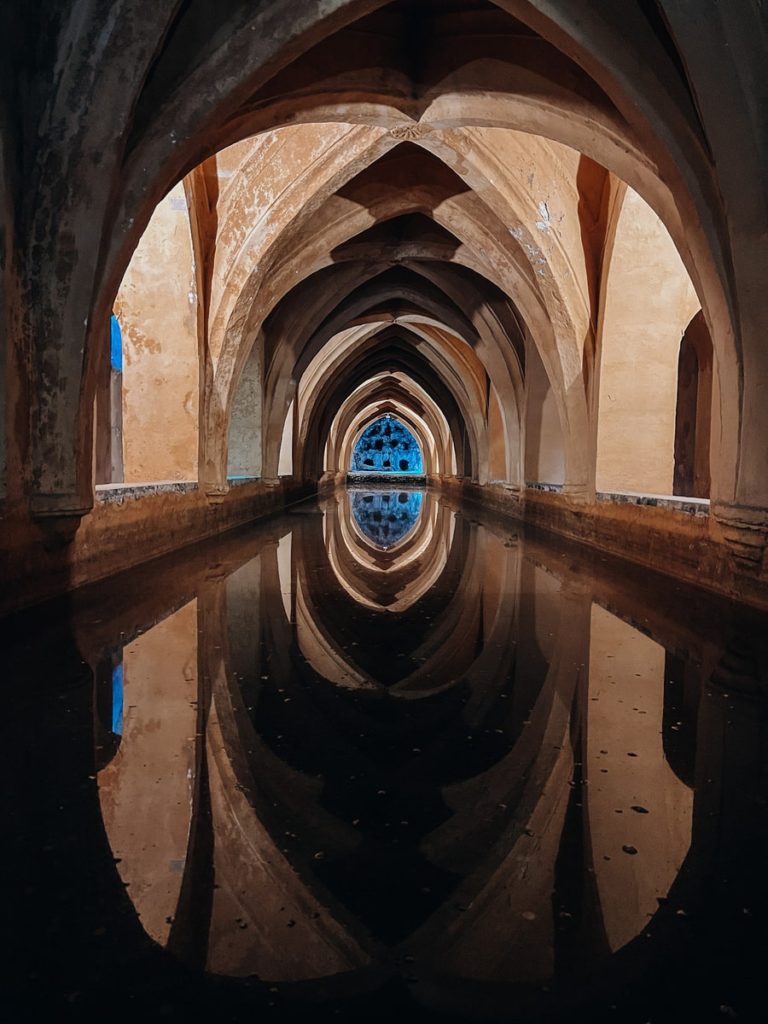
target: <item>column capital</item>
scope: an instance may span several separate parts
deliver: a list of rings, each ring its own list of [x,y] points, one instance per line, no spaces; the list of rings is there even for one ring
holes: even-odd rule
[[[36,524],[43,538],[43,546],[46,550],[53,551],[66,547],[71,544],[81,524],[82,518],[92,511],[92,504],[85,504],[80,495],[67,493],[49,494],[36,493],[29,496],[29,506],[31,518]]]

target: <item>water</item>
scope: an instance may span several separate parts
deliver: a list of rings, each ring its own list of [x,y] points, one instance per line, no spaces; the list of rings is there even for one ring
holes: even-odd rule
[[[158,1019],[391,1020],[394,1013],[418,1020],[750,1020],[761,1004],[759,963],[765,947],[765,630],[762,618],[588,552],[564,546],[423,492],[373,487],[307,503],[261,525],[123,576],[6,624],[9,682],[3,751],[17,782],[3,793],[9,938],[7,997],[16,1021],[51,1012],[55,1019]]]

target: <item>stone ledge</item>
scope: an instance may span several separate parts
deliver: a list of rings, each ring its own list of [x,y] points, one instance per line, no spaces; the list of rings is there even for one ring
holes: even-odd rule
[[[246,485],[261,482],[266,483],[269,482],[260,477],[250,476],[233,476],[227,478],[227,483],[230,488],[245,486]]]
[[[768,574],[763,563],[753,558],[748,565],[734,556],[733,545],[723,533],[706,500],[659,496],[621,494],[618,501],[611,498],[575,504],[566,494],[548,490],[529,489],[521,496],[499,487],[459,481],[442,484],[436,479],[433,486],[461,499],[481,504],[510,518],[567,538],[593,549],[687,582],[704,589],[761,609],[768,609]]]
[[[710,509],[709,499],[675,496],[645,494],[638,492],[618,492],[597,492],[596,496],[597,502],[611,502],[622,504],[673,509],[692,516],[708,517]]]
[[[562,493],[563,489],[563,484],[540,482],[529,482],[527,481],[525,485],[526,489],[549,493]],[[501,486],[509,487],[510,485],[506,484]]]
[[[526,495],[524,514],[526,521],[594,548],[714,592],[763,609],[768,608],[768,580],[759,572],[745,573],[720,535],[708,506],[696,504],[694,513],[680,507],[691,502],[669,501],[598,501],[579,507],[571,506],[562,496],[532,492]]]
[[[427,486],[427,476],[424,474],[349,472],[346,478],[348,485],[352,487],[373,484],[390,486],[394,489],[405,487]]]
[[[123,483],[96,485],[95,490],[95,499],[98,504],[111,503],[121,504],[125,501],[141,499],[154,494],[169,493],[189,493],[198,489],[198,481],[159,481],[151,483]]]

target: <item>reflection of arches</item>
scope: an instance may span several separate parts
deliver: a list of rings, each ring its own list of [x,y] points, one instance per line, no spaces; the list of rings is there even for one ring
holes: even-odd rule
[[[125,645],[121,654],[125,667],[126,700],[123,738],[110,762],[102,766],[98,775],[99,797],[104,825],[123,880],[131,885],[131,896],[148,936],[164,945],[167,941],[180,898],[192,818],[197,682],[197,602],[192,600]],[[113,661],[107,661],[106,683],[112,687],[112,715],[115,711],[116,681],[112,671]],[[150,842],[135,825],[139,819],[152,822],[153,834]],[[147,777],[155,780],[148,788]]]
[[[592,862],[605,935],[612,952],[633,940],[658,907],[658,899],[666,896],[682,867],[691,843],[693,793],[666,759],[664,737],[666,653],[663,646],[595,603],[591,611],[589,663],[589,701],[587,708],[585,763],[587,780],[586,803]]]
[[[207,970],[219,974],[307,982],[339,972],[339,985],[358,983],[370,960],[378,967],[382,951],[365,933],[368,907],[348,906],[345,878],[360,879],[372,849],[353,828],[348,808],[335,799],[354,775],[370,771],[371,750],[390,751],[405,725],[404,760],[417,778],[439,779],[441,799],[418,847],[441,878],[459,877],[460,888],[423,902],[425,927],[412,933],[396,954],[414,954],[429,981],[469,1001],[476,979],[493,979],[506,1000],[515,997],[514,980],[546,978],[575,935],[579,944],[600,910],[599,900],[622,870],[615,857],[597,865],[600,885],[575,892],[571,904],[552,900],[563,855],[566,803],[585,862],[592,868],[588,816],[599,811],[588,792],[614,774],[638,787],[646,780],[639,763],[610,748],[610,776],[604,776],[596,758],[582,813],[582,790],[567,787],[585,764],[590,724],[615,738],[625,724],[656,734],[645,683],[631,671],[636,653],[641,672],[650,646],[655,664],[662,653],[650,639],[616,623],[624,651],[620,677],[642,700],[620,702],[593,691],[593,683],[607,691],[615,668],[609,658],[590,682],[583,670],[591,592],[568,561],[523,552],[500,531],[479,530],[474,544],[466,518],[455,523],[461,546],[453,569],[476,569],[446,597],[443,580],[391,628],[407,631],[422,678],[389,688],[395,696],[414,698],[404,707],[375,690],[361,670],[359,686],[348,668],[357,640],[374,619],[367,604],[358,610],[332,586],[330,546],[335,514],[323,521],[314,506],[304,506],[308,514],[291,516],[295,569],[286,558],[282,571],[274,526],[262,555],[236,569],[238,548],[226,546],[213,574],[200,563],[199,595],[205,602],[196,633],[204,647],[197,671],[213,682],[213,708],[197,743],[206,749],[205,783],[210,797],[212,851],[204,855],[189,842],[185,874],[200,873],[212,855],[216,873],[205,881],[212,903]],[[428,636],[433,629],[468,661],[460,684],[441,694],[429,685]],[[590,947],[583,961],[597,987],[618,961],[604,963]],[[472,607],[474,648],[459,634],[467,615],[452,614],[453,603]],[[151,866],[154,821],[145,814],[131,825],[143,830]],[[295,626],[279,597],[293,575]],[[618,965],[658,942],[656,920],[652,945],[645,934]],[[661,812],[648,801],[651,817],[639,816],[632,827],[651,827]],[[351,548],[337,558],[354,572],[360,550]],[[139,909],[149,896],[132,884],[127,893]],[[333,750],[333,772],[323,772],[322,748]],[[620,787],[624,798],[646,804],[644,794]],[[159,786],[151,769],[144,780],[150,795]],[[606,631],[605,612],[596,629],[598,646]],[[456,762],[468,763],[466,778],[456,778]],[[646,844],[638,858],[621,863],[642,866]],[[610,820],[622,803],[608,803]],[[209,929],[208,918],[200,914],[199,928]],[[355,787],[355,801],[369,790]],[[370,691],[345,696],[341,689]],[[531,866],[521,880],[521,861]],[[139,642],[151,644],[152,629]],[[308,999],[318,990],[306,985]]]
[[[351,496],[353,521],[365,538],[375,546],[386,550],[406,539],[417,525],[422,509],[423,491],[402,491],[398,493],[386,491],[373,491],[364,493],[354,492]]]
[[[397,544],[384,551],[373,546],[352,524],[351,504],[354,491],[347,490],[335,497],[335,511],[325,520],[331,524],[325,531],[328,562],[337,582],[358,604],[376,611],[401,612],[419,601],[441,576],[445,568],[452,545],[455,523],[453,515],[435,500],[430,492],[424,492],[422,511],[414,529]]]
[[[692,661],[677,657],[667,651],[665,656],[664,677],[664,700],[662,733],[665,758],[677,777],[688,787],[693,788],[695,781],[696,728],[701,690],[701,668]]]
[[[710,487],[710,453],[713,376],[713,350],[711,338],[701,309],[693,318],[683,334],[679,352],[675,433],[675,454],[673,494],[708,499]]]

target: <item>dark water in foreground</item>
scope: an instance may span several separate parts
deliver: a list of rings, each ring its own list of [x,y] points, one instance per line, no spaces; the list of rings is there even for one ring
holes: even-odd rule
[[[765,1020],[768,665],[765,620],[592,553],[567,548],[421,492],[369,489],[305,504],[254,528],[120,577],[2,626],[7,668],[2,739],[5,907],[2,1002],[4,1020],[318,1020],[688,1021]]]

